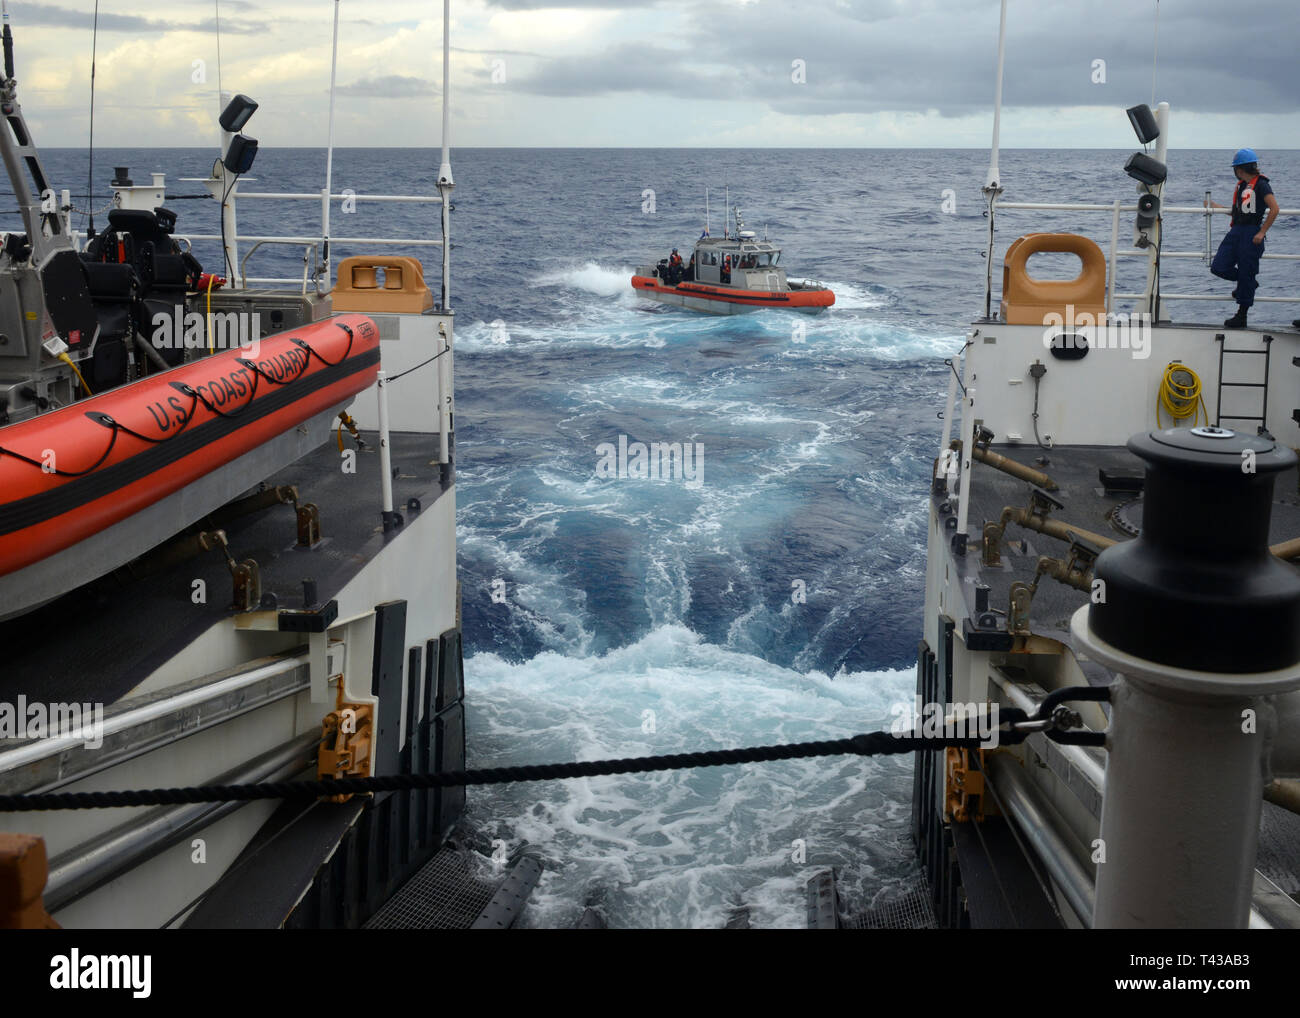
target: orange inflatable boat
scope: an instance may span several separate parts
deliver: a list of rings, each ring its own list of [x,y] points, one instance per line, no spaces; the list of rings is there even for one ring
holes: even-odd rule
[[[373,321],[364,315],[347,314],[262,340],[255,349],[231,349],[0,429],[0,575],[8,574],[73,545],[169,495],[281,433],[349,399],[373,384],[379,365],[379,332]]]

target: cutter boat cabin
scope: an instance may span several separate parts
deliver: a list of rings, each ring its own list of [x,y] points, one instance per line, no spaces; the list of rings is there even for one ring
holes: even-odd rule
[[[788,278],[781,264],[781,248],[764,238],[759,240],[755,231],[745,229],[739,209],[735,209],[735,233],[726,233],[721,237],[711,237],[707,228],[694,245],[689,261],[683,262],[677,249],[654,265],[639,267],[631,282],[635,291],[646,298],[692,310],[716,314],[740,314],[766,307],[786,308],[815,315],[834,304],[834,294],[829,288],[815,281]]]

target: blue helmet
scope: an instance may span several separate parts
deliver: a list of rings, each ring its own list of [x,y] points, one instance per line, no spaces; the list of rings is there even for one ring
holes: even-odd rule
[[[1242,148],[1236,152],[1233,158],[1232,165],[1234,167],[1246,164],[1255,163],[1259,161],[1257,156],[1254,150],[1249,148]]]

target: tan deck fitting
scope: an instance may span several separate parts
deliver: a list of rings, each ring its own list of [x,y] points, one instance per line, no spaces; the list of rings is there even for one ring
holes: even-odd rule
[[[47,855],[43,839],[31,835],[0,833],[0,929],[59,929],[58,925],[45,910],[42,895],[48,876]]]
[[[433,295],[425,283],[421,263],[415,257],[375,255],[347,257],[339,265],[336,285],[332,292],[333,311],[408,313],[418,314],[434,307]]]
[[[1104,324],[1106,307],[1106,258],[1096,243],[1084,236],[1062,233],[1032,233],[1020,237],[1009,246],[1004,259],[1001,310],[1002,320],[1008,324],[1047,325],[1047,315],[1060,315],[1063,321],[1078,320],[1082,314],[1094,317],[1079,324]],[[1038,280],[1028,274],[1026,264],[1031,255],[1042,252],[1076,254],[1083,265],[1079,275],[1071,280]],[[1068,304],[1073,306],[1072,316],[1066,312]]]

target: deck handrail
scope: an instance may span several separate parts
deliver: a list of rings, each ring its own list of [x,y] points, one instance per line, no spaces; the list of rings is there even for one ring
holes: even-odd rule
[[[993,198],[992,210],[1106,212],[1112,215],[1112,226],[1107,265],[1108,282],[1106,308],[1113,312],[1115,298],[1144,300],[1148,295],[1144,293],[1115,292],[1116,265],[1119,258],[1150,258],[1149,250],[1119,247],[1120,213],[1137,213],[1137,203],[1125,204],[1118,199],[1109,204],[1059,202],[1013,202]],[[1160,251],[1160,259],[1198,258],[1208,265],[1212,259],[1211,240],[1208,217],[1214,215],[1230,215],[1233,209],[1225,207],[1184,206],[1161,206],[1160,215],[1173,214],[1199,215],[1207,217],[1206,241],[1202,251]],[[1232,296],[1207,293],[1174,293],[1160,289],[1160,300],[1203,300],[1235,302]],[[1255,296],[1256,302],[1300,303],[1300,293],[1295,297]],[[1300,261],[1300,254],[1264,253],[1260,259]],[[1279,208],[1278,218],[1300,216],[1300,208]]]

